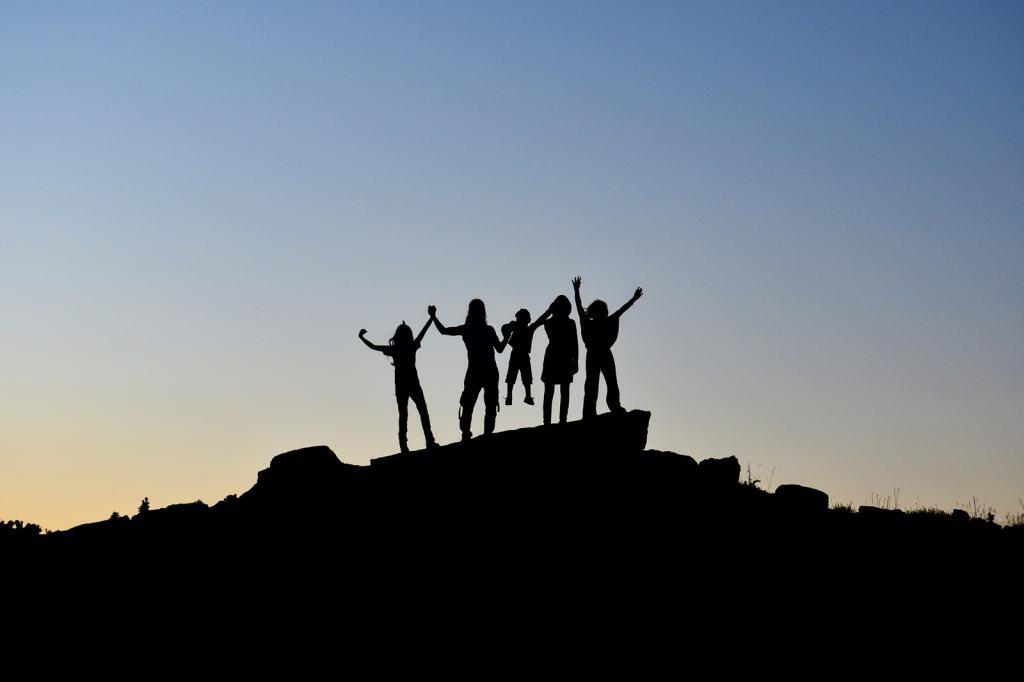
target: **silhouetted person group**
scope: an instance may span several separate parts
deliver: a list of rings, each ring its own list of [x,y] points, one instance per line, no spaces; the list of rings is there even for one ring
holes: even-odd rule
[[[407,452],[408,402],[411,398],[419,411],[427,448],[435,447],[426,403],[415,366],[416,353],[432,322],[442,335],[461,337],[466,348],[468,361],[460,403],[459,423],[463,441],[471,439],[472,414],[481,390],[484,395],[484,434],[494,432],[499,398],[499,372],[494,354],[512,348],[505,381],[507,385],[506,404],[511,406],[513,389],[518,377],[522,378],[526,404],[533,405],[531,353],[534,332],[543,325],[548,339],[543,361],[541,380],[544,384],[543,419],[545,425],[550,424],[555,386],[560,390],[559,423],[567,422],[570,385],[579,367],[576,323],[570,318],[572,306],[567,296],[559,295],[534,323],[528,310],[522,308],[512,321],[501,326],[502,338],[488,325],[485,304],[481,299],[470,300],[464,324],[454,327],[445,327],[437,317],[436,306],[428,306],[428,320],[416,338],[405,321],[398,326],[388,346],[374,345],[365,338],[366,330],[360,329],[359,337],[368,347],[391,357],[395,372],[395,389],[399,415],[399,443],[402,452]],[[580,295],[581,277],[572,280],[583,341],[587,349],[583,415],[585,419],[595,416],[600,375],[605,376],[607,405],[612,413],[625,412],[621,404],[614,359],[611,350],[618,336],[619,318],[644,294],[640,287],[621,308],[609,315],[607,303],[598,299],[584,310]]]

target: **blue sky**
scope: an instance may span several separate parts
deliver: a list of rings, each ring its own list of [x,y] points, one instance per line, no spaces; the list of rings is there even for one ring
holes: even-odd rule
[[[638,284],[648,293],[626,316],[616,351],[625,405],[653,410],[651,445],[704,457],[735,454],[761,478],[814,485],[856,505],[899,488],[902,503],[950,507],[977,497],[1001,513],[1017,510],[1024,491],[1024,223],[1023,9],[1019,3],[862,2],[698,3],[7,3],[0,8],[0,354],[0,518],[25,518],[56,528],[132,510],[144,494],[158,505],[243,491],[276,452],[322,442],[353,463],[396,450],[391,367],[357,342],[359,327],[383,343],[402,319],[420,325],[431,302],[445,322],[461,320],[470,297],[482,297],[496,326],[525,306],[537,314],[580,273],[585,297],[621,304]],[[452,441],[465,359],[461,343],[430,333],[419,356],[420,373],[439,438]],[[499,429],[537,423],[540,409],[517,404],[499,414]],[[572,415],[581,410],[582,380],[574,385]]]

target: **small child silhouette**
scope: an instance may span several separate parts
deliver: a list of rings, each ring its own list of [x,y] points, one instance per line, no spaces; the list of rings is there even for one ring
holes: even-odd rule
[[[408,402],[411,397],[419,412],[427,448],[438,446],[432,434],[427,407],[418,376],[415,364],[416,353],[420,346],[421,342],[431,323],[429,318],[418,336],[414,340],[411,328],[403,321],[397,328],[388,346],[375,345],[365,338],[366,329],[359,330],[359,338],[370,348],[392,358],[392,363],[395,369],[395,389],[399,415],[399,444],[402,452],[408,452],[407,436]]]
[[[502,334],[509,337],[508,344],[511,348],[506,380],[507,388],[506,405],[512,405],[512,397],[513,387],[517,379],[517,374],[521,374],[525,392],[524,403],[531,405],[535,403],[531,394],[532,372],[530,355],[535,331],[552,315],[549,309],[536,322],[530,323],[531,316],[528,310],[524,308],[517,312],[516,319],[502,326]]]
[[[582,279],[578,276],[572,280],[583,341],[587,348],[583,418],[595,416],[599,379],[602,373],[606,379],[606,398],[609,409],[613,412],[620,413],[625,411],[620,404],[620,395],[614,360],[611,348],[617,339],[619,328],[619,319],[643,294],[642,288],[638,287],[631,298],[615,312],[609,315],[607,304],[601,300],[595,300],[585,311],[582,304],[580,290]]]

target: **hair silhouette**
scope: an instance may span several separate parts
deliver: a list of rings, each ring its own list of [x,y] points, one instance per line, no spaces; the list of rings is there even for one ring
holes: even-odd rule
[[[558,295],[547,310],[551,317],[543,324],[548,340],[548,344],[545,350],[541,379],[544,384],[543,412],[544,424],[550,424],[555,385],[560,387],[560,402],[559,423],[567,422],[570,388],[573,377],[578,372],[578,342],[576,324],[569,316],[573,307],[566,296]]]
[[[428,319],[418,336],[413,338],[411,328],[403,321],[396,329],[387,346],[376,345],[365,339],[366,329],[360,329],[359,337],[368,347],[391,358],[395,371],[395,392],[399,415],[399,444],[402,452],[408,452],[407,433],[408,411],[408,401],[411,399],[419,412],[427,448],[437,446],[432,433],[427,407],[415,365],[416,353],[430,325],[430,319]]]
[[[599,380],[601,375],[605,376],[606,388],[606,398],[609,409],[613,412],[624,412],[620,402],[620,392],[618,384],[615,363],[611,348],[617,339],[619,328],[619,319],[643,294],[642,288],[638,287],[631,298],[613,314],[609,315],[607,304],[598,298],[584,311],[580,291],[582,280],[577,276],[573,281],[575,300],[580,322],[582,337],[587,348],[583,416],[587,418],[595,416]]]
[[[487,321],[486,308],[484,302],[480,299],[472,299],[469,303],[465,320],[465,325],[486,325]]]
[[[414,343],[413,333],[410,327],[403,321],[396,329],[394,334],[389,340],[389,345],[397,350],[401,350],[407,348]],[[395,354],[387,354],[391,359],[392,366],[395,366]]]
[[[555,318],[568,318],[572,310],[572,306],[567,296],[563,295],[559,295],[553,301],[549,309]]]
[[[472,299],[468,306],[465,324],[457,327],[445,327],[436,316],[436,306],[428,306],[428,314],[440,333],[444,335],[461,337],[467,350],[467,369],[464,381],[464,387],[460,400],[460,428],[463,440],[468,440],[472,437],[471,428],[472,415],[479,393],[483,390],[485,408],[484,431],[487,435],[494,431],[498,402],[498,382],[499,376],[494,353],[503,351],[508,342],[508,334],[499,340],[493,327],[487,325],[486,307],[481,299]]]
[[[592,319],[597,320],[602,320],[608,317],[608,307],[606,302],[596,298],[586,310],[586,314]]]

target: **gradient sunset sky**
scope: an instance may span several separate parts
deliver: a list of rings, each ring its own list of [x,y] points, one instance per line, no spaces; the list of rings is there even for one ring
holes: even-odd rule
[[[402,319],[418,328],[432,302],[447,325],[462,321],[469,298],[481,297],[496,328],[524,305],[537,315],[580,274],[584,297],[621,305],[639,284],[647,293],[625,317],[615,350],[625,406],[653,411],[649,445],[706,458],[735,454],[764,484],[803,483],[857,506],[898,492],[901,507],[993,505],[1000,521],[1024,495],[1024,6],[1022,2],[179,2],[5,2],[0,7],[0,513],[56,529],[134,511],[145,495],[154,507],[244,492],[275,453],[322,443],[353,464],[397,451],[393,369],[357,340],[359,327],[384,344]],[[460,342],[430,331],[418,356],[419,371],[439,440],[454,441],[466,351]],[[540,408],[517,403],[498,414],[499,430],[540,423]],[[582,374],[573,385],[571,417],[582,411]],[[546,338],[539,332],[533,350],[537,374]],[[413,412],[410,444],[423,443]]]

